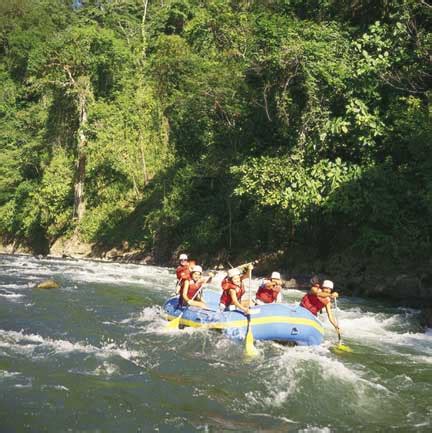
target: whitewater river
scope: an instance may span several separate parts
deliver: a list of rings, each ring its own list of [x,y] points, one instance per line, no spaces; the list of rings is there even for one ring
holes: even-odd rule
[[[243,357],[243,346],[211,331],[189,330],[165,331],[160,307],[171,293],[176,278],[172,269],[145,266],[92,262],[37,259],[23,256],[0,256],[0,433],[125,432],[423,432],[432,432],[432,334],[421,332],[419,311],[370,301],[340,297],[339,316],[345,343],[355,351],[350,354],[335,354],[330,349],[337,339],[326,321],[326,343],[319,347],[287,347],[268,342],[256,344],[261,355],[248,363]],[[33,285],[46,278],[54,278],[61,283],[61,288],[52,290],[36,290]],[[286,291],[283,298],[290,302],[298,302],[302,295],[300,291]]]

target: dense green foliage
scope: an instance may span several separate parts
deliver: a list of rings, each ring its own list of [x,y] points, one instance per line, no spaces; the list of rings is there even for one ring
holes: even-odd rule
[[[427,263],[432,250],[432,130],[430,105],[432,76],[432,8],[424,1],[244,0],[100,0],[75,2],[63,0],[6,0],[1,3],[0,93],[0,232],[5,239],[45,250],[59,238],[75,234],[105,250],[123,244],[152,253],[159,260],[168,260],[179,251],[188,251],[203,259],[217,256],[224,258],[279,252],[293,262],[296,258],[322,264],[340,262],[350,256],[360,265]]]

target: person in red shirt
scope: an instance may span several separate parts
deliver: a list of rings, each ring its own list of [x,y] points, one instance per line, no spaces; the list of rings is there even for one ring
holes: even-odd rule
[[[179,259],[179,265],[176,269],[177,282],[176,285],[176,294],[178,294],[180,290],[182,280],[189,279],[191,275],[190,274],[190,269],[195,263],[194,261],[190,261],[188,260],[188,256],[185,254],[180,254]]]
[[[181,284],[179,300],[179,306],[187,305],[202,308],[208,308],[202,298],[201,293],[202,295],[201,287],[206,283],[210,281],[213,275],[210,273],[207,279],[202,278],[202,269],[200,265],[195,265],[191,270],[190,277],[182,280]]]
[[[279,272],[272,272],[270,279],[264,281],[259,287],[256,293],[255,300],[255,304],[260,305],[270,303],[280,303],[282,299],[281,288],[281,277]]]
[[[232,309],[236,307],[241,310],[246,314],[249,314],[249,300],[242,300],[242,296],[245,294],[244,279],[251,278],[251,272],[253,268],[253,264],[248,264],[243,274],[239,268],[230,269],[226,278],[221,283],[223,291],[220,300],[220,308],[222,311]]]
[[[322,285],[322,289],[318,281],[314,281],[309,293],[304,296],[300,302],[300,306],[307,309],[313,314],[317,316],[320,311],[325,308],[328,317],[330,322],[335,328],[338,333],[340,332],[338,325],[334,317],[331,306],[331,299],[334,299],[338,297],[338,292],[332,292],[334,286],[333,282],[329,280],[325,280]]]
[[[180,280],[186,278],[190,276],[189,264],[188,257],[186,254],[180,254],[179,259],[179,265],[176,269],[176,275],[178,280]]]

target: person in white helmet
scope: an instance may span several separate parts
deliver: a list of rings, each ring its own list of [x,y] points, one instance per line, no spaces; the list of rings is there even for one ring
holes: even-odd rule
[[[201,293],[202,295],[201,287],[206,283],[210,281],[213,276],[210,272],[208,279],[202,278],[202,268],[198,265],[194,265],[191,269],[190,277],[182,280],[180,288],[179,306],[187,305],[207,309],[208,307],[202,299]]]
[[[337,292],[332,292],[334,285],[331,280],[324,280],[320,289],[317,284],[312,285],[310,292],[303,297],[299,305],[309,310],[313,314],[314,314],[316,317],[321,310],[325,309],[330,322],[335,328],[337,332],[341,332],[334,317],[333,312],[331,306],[331,299],[335,299],[339,296]]]
[[[248,264],[244,269],[236,268],[230,269],[226,278],[222,282],[222,294],[220,300],[220,309],[225,310],[232,309],[232,307],[242,310],[245,314],[249,314],[249,300],[242,300],[242,297],[245,293],[245,289],[243,280],[247,278],[251,279],[251,272],[253,268],[253,264]]]
[[[197,263],[193,260],[189,260],[187,255],[183,253],[179,255],[179,265],[176,269],[177,282],[175,287],[175,291],[177,295],[179,293],[182,281],[190,278],[191,274],[190,273],[191,268]]]
[[[282,285],[281,277],[279,272],[274,271],[269,279],[265,279],[258,289],[255,296],[255,304],[260,305],[270,303],[280,303],[282,300],[282,294],[281,292],[282,288],[281,283]]]
[[[189,264],[188,257],[186,254],[180,254],[179,259],[179,264],[177,268],[176,267],[176,272],[177,280],[179,281],[190,276]]]

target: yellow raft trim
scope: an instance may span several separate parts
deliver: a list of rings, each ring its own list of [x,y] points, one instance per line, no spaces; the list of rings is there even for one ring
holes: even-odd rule
[[[262,325],[274,323],[284,323],[310,326],[318,330],[324,336],[324,328],[319,324],[313,320],[304,318],[280,316],[266,316],[268,317],[256,318],[251,318],[251,325]],[[238,320],[226,322],[200,323],[190,320],[185,319],[180,317],[180,323],[185,326],[198,328],[219,329],[242,327],[247,327],[247,319]],[[172,320],[178,318],[175,316],[166,315],[168,320]]]

